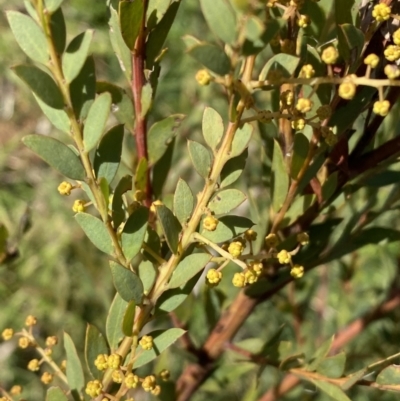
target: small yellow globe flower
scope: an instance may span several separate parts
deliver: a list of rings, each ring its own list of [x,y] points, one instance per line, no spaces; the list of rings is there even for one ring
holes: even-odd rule
[[[76,200],[75,199],[72,209],[75,213],[81,213],[85,211],[85,201],[83,200],[78,200],[80,199]]]
[[[132,373],[130,373],[126,375],[125,380],[125,385],[129,388],[136,388],[138,385],[140,381],[140,380],[138,376]]]
[[[379,58],[376,54],[372,53],[371,52],[364,60],[364,64],[365,64],[372,67],[372,68],[376,68],[378,64],[380,59]]]
[[[309,79],[315,76],[315,71],[312,65],[310,64],[305,64],[307,65],[303,65],[300,71],[299,76],[301,78],[305,78]]]
[[[114,383],[122,383],[124,379],[124,377],[123,373],[119,370],[114,370],[112,373],[112,379]]]
[[[144,378],[142,383],[142,387],[146,392],[150,392],[152,390],[156,387],[156,379],[154,375],[149,375]]]
[[[222,278],[222,272],[218,271],[215,269],[209,269],[206,275],[206,280],[207,284],[212,285],[210,286],[215,286],[219,284]]]
[[[211,215],[209,215],[205,217],[203,221],[203,228],[208,231],[215,231],[218,225],[219,221],[218,219]]]
[[[242,272],[238,273],[235,273],[232,280],[233,285],[236,287],[242,288],[245,287],[246,283],[246,278],[244,273]]]
[[[31,345],[30,340],[26,337],[22,337],[18,340],[18,344],[20,348],[25,349],[29,346]]]
[[[2,336],[3,340],[8,341],[6,340],[10,340],[13,336],[14,334],[14,330],[11,328],[7,328],[2,331]]]
[[[64,181],[58,186],[58,191],[61,195],[65,196],[69,196],[70,195],[73,188],[74,188],[72,184],[68,182]]]
[[[37,318],[32,315],[28,315],[25,321],[25,325],[29,327],[32,326],[33,326],[37,324]]]
[[[389,64],[385,66],[384,71],[385,75],[390,79],[395,79],[399,77],[400,75],[400,69],[394,64]]]
[[[246,270],[244,274],[245,278],[245,284],[252,284],[258,281],[258,275],[253,270],[249,269],[247,270]]]
[[[166,369],[163,369],[159,374],[159,375],[163,381],[168,381],[170,377],[170,371]]]
[[[391,8],[385,4],[384,3],[380,3],[375,5],[372,12],[372,16],[376,19],[376,21],[380,22],[388,20],[390,17],[391,12]]]
[[[42,375],[40,380],[45,384],[49,384],[53,381],[54,375],[48,372],[44,372]]]
[[[395,45],[390,45],[386,47],[384,51],[385,58],[389,61],[393,62],[399,60],[400,58],[400,47]]]
[[[94,362],[94,364],[98,370],[102,371],[107,369],[109,367],[108,364],[108,355],[106,354],[99,354],[96,358]]]
[[[98,380],[94,380],[88,382],[85,389],[86,394],[93,398],[97,397],[102,391],[103,386],[101,382]]]
[[[281,250],[277,255],[278,260],[280,264],[286,264],[290,263],[291,259],[291,257],[290,253],[285,250]]]
[[[10,394],[14,396],[20,395],[22,392],[22,386],[18,385],[13,385],[10,390]]]
[[[299,98],[295,107],[298,111],[302,113],[306,113],[310,111],[312,108],[313,104],[311,100],[306,98]]]
[[[228,250],[229,254],[233,256],[235,258],[239,257],[242,253],[244,249],[242,242],[238,241],[233,241],[233,242],[229,244]]]
[[[298,118],[291,121],[291,126],[294,130],[301,131],[305,128],[306,123],[304,119],[302,118]]]
[[[323,50],[321,57],[322,61],[326,64],[330,65],[335,64],[339,56],[339,54],[335,47],[331,46],[329,46],[329,47]]]
[[[109,368],[114,369],[119,369],[119,366],[120,368],[122,362],[122,358],[121,355],[115,353],[108,356],[107,360],[107,364]]]
[[[161,392],[161,387],[158,385],[157,385],[151,390],[151,394],[155,396],[158,396]]]
[[[57,345],[58,341],[58,338],[55,336],[48,336],[45,341],[46,346],[48,347],[52,347],[56,345]]]
[[[150,336],[144,335],[139,342],[139,343],[145,351],[146,350],[151,350],[153,347],[153,340],[152,336]]]
[[[212,81],[212,77],[206,69],[202,69],[197,72],[195,78],[199,85],[203,86],[207,86]]]
[[[376,114],[384,117],[385,116],[389,113],[390,107],[390,103],[388,100],[384,100],[382,101],[376,101],[373,106],[373,112]]]
[[[295,279],[299,279],[299,278],[303,277],[304,273],[304,267],[299,265],[295,265],[291,268],[290,272],[291,276],[295,278]]]
[[[339,85],[338,93],[340,97],[346,100],[349,100],[353,98],[356,92],[356,85],[352,82],[344,82]]]
[[[257,232],[251,229],[249,229],[245,231],[244,236],[247,241],[255,241],[257,238]]]
[[[400,46],[400,28],[398,29],[394,32],[392,36],[393,40],[393,41],[396,45]]]
[[[40,364],[38,359],[31,359],[33,360],[29,361],[28,366],[27,365],[28,370],[32,371],[34,372],[39,370],[40,366]]]

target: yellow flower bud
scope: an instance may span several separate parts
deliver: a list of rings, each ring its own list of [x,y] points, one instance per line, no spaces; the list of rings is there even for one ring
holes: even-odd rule
[[[338,58],[339,54],[337,50],[333,46],[329,46],[329,47],[323,50],[321,57],[322,61],[327,64],[335,64]]]
[[[384,72],[389,79],[395,79],[399,77],[400,75],[400,71],[396,64],[389,64],[385,66],[384,71]]]
[[[68,182],[64,181],[58,186],[58,191],[61,195],[68,196],[70,195],[73,188],[74,188],[72,184]]]
[[[242,288],[243,287],[246,285],[246,278],[244,273],[242,272],[238,273],[235,273],[232,280],[233,285],[236,287]]]
[[[394,61],[398,61],[396,60],[400,59],[400,47],[395,45],[388,45],[384,51],[385,58],[389,61],[393,62]]]
[[[336,135],[335,135],[330,129],[325,138],[326,143],[330,146],[335,146],[338,140]]]
[[[139,343],[145,351],[146,350],[151,350],[153,347],[153,340],[152,336],[148,336],[146,335],[144,336],[143,336],[139,342]]]
[[[393,41],[396,45],[400,46],[400,28],[398,29],[394,32],[392,36],[393,40]]]
[[[372,68],[376,68],[379,62],[379,58],[376,54],[372,53],[371,52],[364,60],[364,64],[371,66]]]
[[[138,376],[132,373],[130,373],[126,375],[125,380],[125,385],[129,388],[135,388],[138,386],[139,382],[140,381]]]
[[[205,217],[203,221],[203,228],[208,231],[215,231],[219,222],[219,220],[213,216],[211,215],[209,215]]]
[[[290,272],[291,276],[297,279],[301,278],[304,274],[304,267],[299,265],[295,265],[291,268]]]
[[[2,337],[5,341],[9,340],[13,337],[14,333],[14,330],[11,328],[8,328],[4,329],[2,333]]]
[[[385,116],[389,113],[390,107],[390,103],[388,100],[384,100],[382,101],[376,101],[373,106],[373,112],[376,114],[384,117]]]
[[[101,370],[105,370],[109,367],[108,364],[108,355],[104,354],[99,354],[96,358],[94,362],[94,364],[98,370],[103,371]]]
[[[10,390],[10,394],[14,396],[20,395],[22,392],[22,386],[18,385],[13,385]]]
[[[257,238],[257,232],[251,229],[249,229],[245,231],[244,235],[246,239],[246,240],[251,241],[255,241]]]
[[[55,346],[58,342],[58,338],[55,336],[50,336],[46,338],[45,343],[47,347],[50,347]]]
[[[28,366],[27,365],[28,370],[33,371],[38,371],[40,367],[40,364],[38,359],[31,359],[33,360],[29,361]]]
[[[310,64],[305,64],[307,65],[303,65],[300,71],[300,75],[299,73],[300,78],[305,78],[309,79],[315,76],[315,71],[312,65]]]
[[[151,390],[151,394],[156,395],[154,396],[158,396],[161,392],[161,387],[158,385],[157,385]]]
[[[304,129],[306,124],[305,125],[305,120],[302,118],[297,118],[291,121],[291,127],[296,130],[300,131]]]
[[[48,372],[44,372],[42,375],[40,380],[45,384],[49,384],[53,381],[54,375]]]
[[[212,77],[206,69],[202,69],[197,72],[195,78],[198,83],[202,86],[207,86],[212,81]]]
[[[235,258],[239,257],[242,253],[244,249],[243,244],[239,241],[234,241],[229,245],[228,250],[229,254],[230,254]]]
[[[391,8],[385,4],[384,3],[380,3],[375,5],[372,12],[372,16],[377,20],[375,21],[381,22],[389,19],[390,17],[391,12]]]
[[[255,283],[258,279],[258,276],[253,270],[249,269],[247,270],[246,270],[244,274],[245,278],[245,284],[251,284]]]
[[[114,369],[119,369],[119,366],[120,368],[122,362],[122,358],[120,354],[114,353],[107,357],[107,364],[109,368]]]
[[[30,340],[26,337],[22,337],[18,340],[18,344],[20,348],[25,349],[29,346],[31,345]]]
[[[146,392],[150,392],[152,390],[156,387],[156,379],[154,375],[149,375],[144,378],[142,383],[142,387]]]
[[[112,379],[114,383],[122,383],[124,379],[124,377],[123,373],[119,370],[114,370],[112,373]]]
[[[206,275],[206,280],[207,284],[216,285],[221,281],[222,277],[222,272],[218,271],[215,269],[209,269]]]
[[[94,380],[88,382],[85,389],[86,394],[93,398],[97,397],[102,391],[103,386],[100,380]]]
[[[32,316],[33,315],[28,315],[25,321],[25,325],[28,326],[32,326],[37,324],[37,320],[36,317]]]
[[[280,264],[286,264],[290,263],[291,259],[291,255],[285,250],[281,250],[277,255],[278,260]]]
[[[338,93],[340,97],[344,99],[349,100],[353,98],[356,92],[356,85],[352,82],[344,82],[340,84],[339,87]]]
[[[85,211],[85,201],[81,200],[75,200],[74,204],[73,205],[72,210],[76,213],[80,213]]]
[[[313,105],[312,101],[309,99],[305,98],[302,98],[298,99],[296,106],[295,106],[298,111],[302,113],[306,113],[310,111]]]

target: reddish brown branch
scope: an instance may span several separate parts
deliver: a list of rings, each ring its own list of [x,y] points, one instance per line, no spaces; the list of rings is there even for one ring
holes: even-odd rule
[[[147,125],[146,116],[142,116],[142,90],[145,85],[144,69],[145,51],[145,24],[146,12],[144,12],[141,28],[135,45],[135,49],[132,53],[132,75],[131,88],[133,96],[135,113],[135,138],[138,158],[139,162],[143,158],[148,160],[147,137]],[[149,168],[147,172],[145,205],[150,207],[152,200],[152,189],[150,179],[150,171]],[[146,10],[146,0],[143,0],[144,6],[144,10]]]

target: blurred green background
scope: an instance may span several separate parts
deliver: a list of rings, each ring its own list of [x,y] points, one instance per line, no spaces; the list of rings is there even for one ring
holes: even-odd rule
[[[7,327],[21,328],[28,313],[39,318],[34,334],[43,339],[49,335],[61,335],[64,329],[75,339],[79,352],[83,350],[86,324],[91,323],[103,330],[108,309],[114,294],[107,258],[92,246],[75,223],[72,210],[73,196],[64,199],[57,193],[57,186],[64,179],[21,145],[20,139],[29,132],[58,136],[37,105],[29,91],[10,71],[10,65],[28,61],[12,37],[3,12],[0,16],[0,204],[0,221],[9,233],[8,248],[18,250],[18,256],[0,265],[0,330]],[[399,246],[395,244],[370,245],[341,259],[315,269],[296,284],[295,300],[302,317],[301,336],[309,353],[325,339],[356,318],[372,309],[386,298],[394,282],[398,284]],[[200,139],[200,125],[204,106],[211,106],[226,116],[226,101],[220,88],[215,85],[199,88],[194,78],[199,65],[185,54],[182,36],[188,34],[204,39],[211,38],[196,0],[183,0],[167,42],[168,52],[163,61],[160,81],[149,124],[173,113],[181,113],[187,116],[179,132],[174,149],[174,166],[164,187],[163,196],[172,194],[179,176],[188,180],[195,193],[201,188],[201,180],[193,171],[186,153],[186,137]],[[84,29],[93,28],[96,32],[92,47],[97,67],[97,79],[125,84],[108,39],[108,10],[106,1],[90,0],[65,0],[64,8],[69,40]],[[249,194],[249,210],[243,209],[257,224],[261,234],[268,225],[269,178],[261,175],[269,169],[268,150],[264,150],[265,138],[274,136],[277,130],[272,127],[266,132],[256,133],[245,172],[237,186]],[[400,327],[400,311],[396,311],[372,324],[348,348],[347,372],[351,372],[399,351]],[[221,286],[213,292],[202,288],[176,311],[181,320],[189,326],[194,344],[201,345],[218,316],[211,317],[207,312],[212,304],[216,311],[227,306],[237,292],[229,282],[235,268],[230,266]],[[229,351],[225,357],[229,365],[221,365],[192,399],[196,400],[245,400],[245,394],[254,384],[255,365],[239,362]],[[259,337],[268,338],[284,323],[284,337],[290,341],[296,337],[293,327],[293,308],[284,289],[271,300],[260,305],[238,333],[237,342]],[[14,340],[0,343],[0,386],[9,389],[14,383],[24,386],[23,396],[30,400],[44,400],[44,391],[37,374],[27,371],[25,367],[35,354],[32,350],[19,350]],[[396,184],[382,189],[368,189],[359,191],[354,201],[341,211],[348,216],[373,198],[371,210],[378,210],[390,192],[399,190]],[[157,369],[170,368],[174,380],[191,357],[174,346],[157,361]],[[355,401],[374,400],[395,401],[399,395],[358,388],[350,391],[350,398]],[[307,383],[288,394],[282,400],[328,400],[328,396],[319,393]],[[379,140],[391,137],[399,125],[397,105],[386,120]],[[283,377],[276,369],[267,368],[261,376],[260,393]],[[399,212],[395,207],[373,223],[399,229]],[[23,9],[23,1],[0,1],[0,9]],[[126,151],[121,174],[134,168],[131,153]],[[133,152],[133,141],[127,134],[126,148]],[[54,359],[62,360],[62,348],[58,347]],[[136,400],[149,399],[150,395],[142,394]],[[362,115],[356,124],[363,125]]]

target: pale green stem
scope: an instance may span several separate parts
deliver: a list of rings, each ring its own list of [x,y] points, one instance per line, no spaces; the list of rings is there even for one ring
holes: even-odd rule
[[[209,240],[200,234],[196,232],[192,234],[192,236],[193,240],[204,243],[208,246],[213,249],[217,252],[222,256],[236,264],[243,269],[247,269],[247,265],[242,261],[238,259],[235,258],[216,244],[213,242]]]

